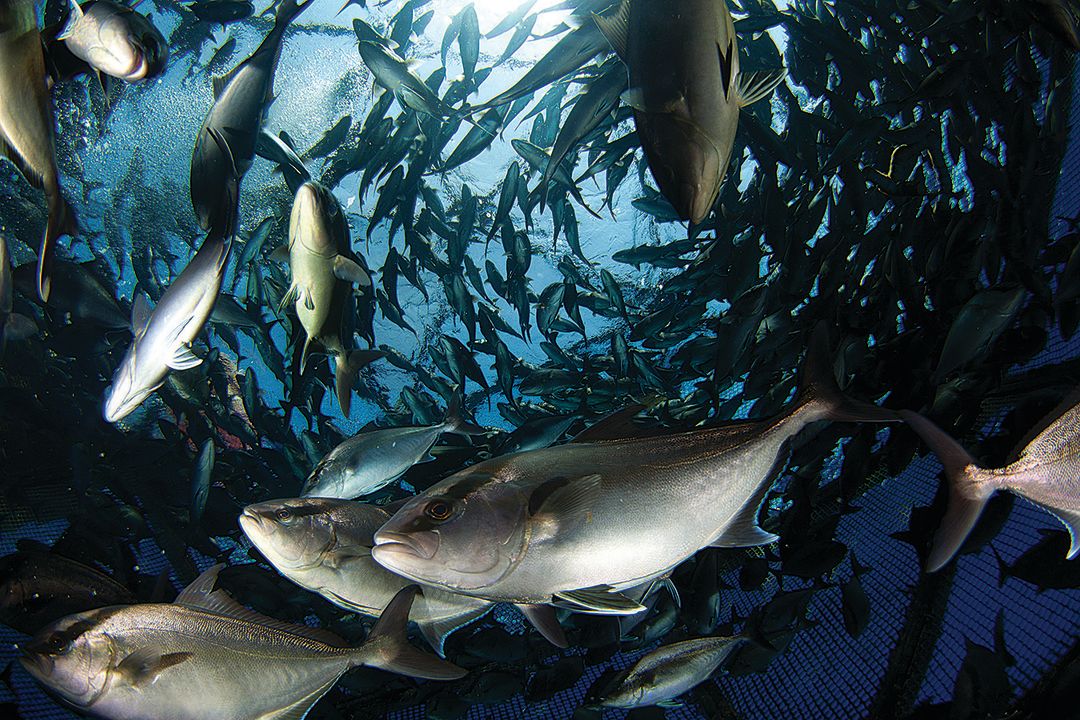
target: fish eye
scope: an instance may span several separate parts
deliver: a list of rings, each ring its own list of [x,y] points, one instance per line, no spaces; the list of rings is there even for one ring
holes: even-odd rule
[[[448,502],[444,500],[433,500],[426,505],[424,509],[425,515],[431,519],[437,521],[445,521],[452,515],[453,509],[452,505]]]
[[[72,643],[60,634],[53,634],[46,640],[45,645],[47,652],[52,655],[63,655],[70,651]]]
[[[275,517],[280,521],[285,522],[291,519],[293,515],[288,508],[282,507],[275,511]]]

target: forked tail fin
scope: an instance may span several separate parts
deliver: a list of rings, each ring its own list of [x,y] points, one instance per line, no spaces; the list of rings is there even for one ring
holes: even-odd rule
[[[419,585],[411,585],[399,591],[386,607],[363,645],[356,653],[356,664],[370,666],[407,676],[437,680],[449,680],[458,679],[467,674],[465,670],[432,654],[420,650],[407,643],[406,629],[413,600],[419,591]]]
[[[856,400],[845,395],[837,384],[830,361],[827,332],[824,323],[819,323],[813,331],[802,369],[796,407],[810,406],[820,418],[840,422],[892,422],[900,419],[896,412],[873,404]]]
[[[72,236],[78,232],[78,225],[74,210],[68,205],[58,188],[47,196],[49,216],[39,252],[37,277],[39,298],[47,303],[51,289],[51,276],[57,238],[67,235]]]
[[[379,350],[354,350],[335,357],[335,390],[340,408],[347,418],[350,414],[352,393],[360,370],[372,362],[385,356],[386,352]]]
[[[904,410],[899,413],[904,420],[934,452],[943,466],[948,488],[948,502],[946,512],[935,535],[927,563],[926,572],[935,572],[949,562],[961,547],[975,525],[988,501],[998,487],[990,481],[986,470],[979,467],[972,456],[950,436],[930,421],[917,413]]]

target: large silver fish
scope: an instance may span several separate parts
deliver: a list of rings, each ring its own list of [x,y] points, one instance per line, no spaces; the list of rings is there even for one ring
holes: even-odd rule
[[[40,682],[81,712],[118,720],[281,720],[302,718],[348,669],[364,665],[413,676],[434,679],[456,679],[466,674],[462,669],[408,645],[404,632],[416,587],[406,588],[396,595],[362,646],[350,647],[328,632],[271,619],[239,605],[223,591],[213,589],[220,566],[215,566],[201,576],[171,604],[144,604],[110,607],[69,616],[43,630],[23,648],[22,665]]]
[[[338,606],[353,612],[378,617],[394,595],[412,582],[385,569],[371,558],[374,532],[390,518],[390,513],[378,506],[327,498],[299,498],[270,501],[247,506],[239,518],[239,524],[249,539],[280,573],[303,588],[319,594]],[[474,621],[494,607],[489,601],[450,593],[436,588],[425,588],[423,595],[416,599],[410,616],[432,647],[441,654],[446,637],[454,631]]]
[[[597,698],[586,699],[587,704],[626,709],[657,705],[666,706],[677,704],[672,701],[708,679],[717,669],[746,639],[737,637],[710,637],[693,639],[662,646],[640,658],[630,669],[613,679]]]
[[[104,416],[107,421],[116,422],[131,413],[155,390],[163,384],[170,370],[184,370],[198,366],[202,361],[192,353],[191,344],[201,332],[211,314],[220,290],[232,240],[211,236],[207,237],[188,265],[165,291],[156,307],[151,310],[145,296],[138,293],[133,304],[132,315],[133,341],[117,370],[105,397]]]
[[[382,567],[371,558],[375,532],[391,517],[391,513],[377,506],[328,498],[298,498],[263,502],[246,507],[239,519],[241,527],[252,542],[281,573],[300,586],[317,593],[343,608],[368,615],[378,616],[387,599],[411,582]],[[494,607],[489,601],[447,592],[438,588],[425,587],[423,596],[417,601],[411,616],[429,643],[441,654],[446,636],[480,617]],[[547,640],[560,647],[567,647],[566,639],[551,607],[518,605],[519,609]]]
[[[311,0],[282,0],[276,13],[274,26],[254,53],[224,77],[214,79],[214,103],[199,132],[192,157],[190,176],[191,199],[200,226],[207,231],[215,227],[221,234],[232,234],[240,181],[253,162],[257,140],[268,109],[274,98],[273,81],[285,32],[289,24],[311,4]]]
[[[840,394],[825,356],[823,332],[815,332],[803,374],[803,386],[792,407],[775,418],[653,437],[570,444],[494,458],[454,474],[407,502],[377,534],[373,557],[390,570],[426,584],[489,599],[526,603],[557,603],[578,611],[625,614],[641,611],[641,605],[619,591],[662,576],[706,546],[736,547],[766,544],[778,539],[758,526],[758,509],[785,458],[789,440],[814,421],[889,421],[897,418],[891,411],[851,400]]]
[[[705,219],[714,205],[729,164],[741,108],[768,96],[784,77],[783,72],[741,73],[734,24],[725,0],[623,0],[611,14],[593,16],[603,34],[628,67],[630,88],[623,97],[635,110],[636,127],[652,173],[661,191],[683,219],[698,224]]]
[[[28,182],[43,189],[48,207],[48,220],[39,252],[37,290],[42,300],[47,302],[51,286],[50,274],[57,238],[76,232],[76,217],[61,193],[55,157],[53,112],[50,95],[46,83],[46,71],[34,0],[0,0],[0,153],[14,162]]]
[[[168,56],[168,46],[163,36],[147,17],[111,0],[92,0],[81,6],[72,0],[70,15],[65,26],[56,37],[71,54],[83,61],[95,72],[130,82],[137,82],[158,76],[164,71]]]
[[[1080,394],[1074,392],[1066,401],[1047,416],[1040,425],[1041,430],[1020,452],[1017,460],[1003,468],[984,468],[959,444],[929,420],[914,412],[901,411],[900,415],[934,452],[942,463],[949,488],[947,511],[935,536],[927,562],[927,572],[934,572],[949,562],[966,540],[990,498],[998,491],[1010,491],[1048,511],[1064,524],[1070,535],[1071,543],[1066,558],[1073,559],[1080,551]]]
[[[316,183],[306,181],[297,191],[290,216],[288,249],[292,283],[282,301],[282,305],[293,303],[306,337],[300,355],[300,374],[305,371],[309,354],[320,347],[335,358],[335,389],[340,408],[347,418],[350,411],[352,390],[358,370],[383,354],[378,351],[351,350],[346,347],[342,332],[346,309],[350,304],[353,284],[371,287],[371,277],[356,260],[351,249],[348,227],[343,210],[331,191]]]
[[[414,465],[424,459],[435,442],[443,433],[464,432],[471,434],[483,433],[484,429],[466,423],[459,414],[456,401],[442,423],[430,426],[386,428],[360,433],[342,442],[320,461],[307,479],[301,493],[302,497],[353,499],[375,492],[398,478]]]

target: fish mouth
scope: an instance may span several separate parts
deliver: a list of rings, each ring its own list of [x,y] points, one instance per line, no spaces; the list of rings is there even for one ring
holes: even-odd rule
[[[26,671],[34,677],[40,680],[44,680],[50,676],[54,668],[54,663],[46,656],[42,654],[30,651],[25,648],[20,648],[21,653],[18,659],[20,663]]]
[[[249,507],[245,507],[238,518],[238,522],[243,532],[254,542],[254,538],[253,533],[261,529],[262,525],[262,520],[261,516]]]
[[[398,555],[417,557],[426,560],[431,560],[439,548],[439,536],[433,532],[414,533],[406,534],[380,530],[374,535],[375,545],[372,549],[372,555],[378,562],[381,557],[391,557]]]

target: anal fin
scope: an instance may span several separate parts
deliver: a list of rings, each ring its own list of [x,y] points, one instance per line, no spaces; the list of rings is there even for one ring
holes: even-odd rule
[[[259,716],[258,720],[303,720],[314,705],[320,699],[331,689],[339,678],[335,677],[329,682],[308,693],[293,703],[281,709]]]

